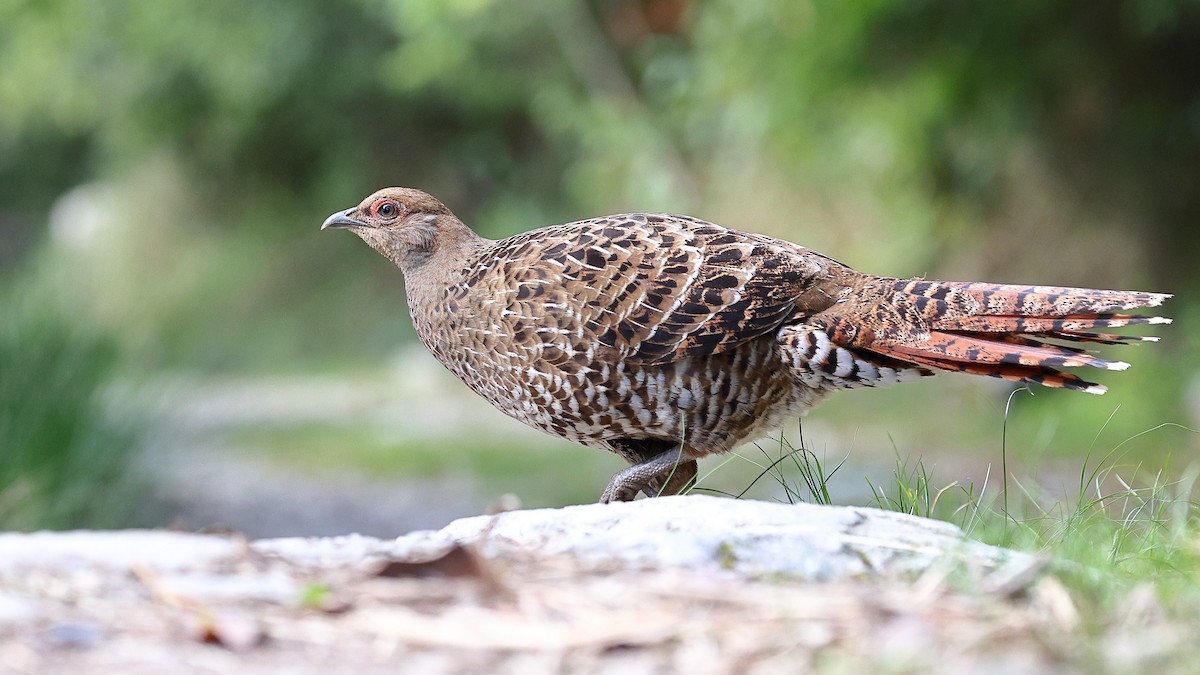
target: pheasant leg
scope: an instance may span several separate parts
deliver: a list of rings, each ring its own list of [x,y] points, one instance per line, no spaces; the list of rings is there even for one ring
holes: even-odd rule
[[[694,484],[698,469],[697,462],[693,459],[679,463],[674,469],[653,482],[648,491],[643,490],[649,497],[666,496],[680,494]]]
[[[696,461],[685,458],[682,446],[678,446],[646,461],[629,467],[615,474],[605,489],[600,499],[600,503],[610,503],[616,501],[632,501],[640,491],[645,491],[648,495],[673,494],[684,487],[696,474]]]

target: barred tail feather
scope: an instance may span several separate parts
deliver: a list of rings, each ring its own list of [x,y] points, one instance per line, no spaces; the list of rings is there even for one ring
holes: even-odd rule
[[[897,305],[910,307],[927,329],[917,332],[893,331],[883,333],[867,348],[877,353],[917,365],[1102,394],[1107,388],[1057,369],[1088,366],[1108,370],[1125,370],[1130,364],[1097,357],[1080,347],[1057,344],[1050,340],[1077,343],[1119,344],[1158,340],[1154,337],[1124,336],[1095,330],[1171,322],[1170,318],[1120,313],[1116,311],[1160,306],[1170,294],[1054,287],[944,282],[917,280],[896,280],[892,301]]]
[[[1127,344],[1133,342],[1159,342],[1159,336],[1131,336],[1106,333],[1096,333],[1081,331],[1064,331],[1051,331],[1028,333],[1032,336],[1079,342],[1087,342],[1112,345]]]
[[[914,352],[904,356],[892,357],[911,363],[941,370],[945,370],[1022,382],[1032,382],[1054,388],[1064,388],[1096,394],[1103,394],[1107,392],[1106,386],[1085,380],[1073,374],[1045,367],[1013,365],[1001,365],[950,361],[919,353]]]
[[[1007,340],[989,340],[934,331],[928,340],[912,345],[889,345],[876,351],[895,359],[934,368],[1000,378],[1015,381],[1029,381],[1052,387],[1066,388],[1100,394],[1106,391],[1105,387],[1070,374],[1057,371],[1056,367],[1094,366],[1111,370],[1122,370],[1128,367],[1127,363],[1100,359],[1055,345],[1026,345]]]
[[[975,282],[942,282],[919,280],[902,282],[905,292],[932,297],[954,293],[960,293],[973,297],[980,305],[981,314],[1011,314],[1029,316],[1059,316],[1071,314],[1096,313],[1159,306],[1172,296],[1168,294],[1064,287],[1029,286]],[[933,290],[923,289],[928,284]]]
[[[1063,316],[995,315],[978,315],[966,317],[945,317],[934,322],[933,328],[956,330],[972,330],[984,332],[1011,332],[1024,333],[1043,332],[1047,333],[1060,332],[1079,332],[1094,328],[1115,328],[1137,325],[1170,323],[1171,320],[1163,317],[1104,313],[1072,314]]]

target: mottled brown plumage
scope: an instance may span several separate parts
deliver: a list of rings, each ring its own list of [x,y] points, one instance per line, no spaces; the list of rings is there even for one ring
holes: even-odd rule
[[[726,451],[775,430],[836,389],[890,385],[944,369],[1103,394],[1105,388],[1058,369],[1083,365],[1119,371],[1128,364],[1097,358],[1077,347],[1046,341],[1116,343],[1151,339],[1099,333],[1094,329],[1170,321],[1117,312],[1160,305],[1169,295],[1150,293],[887,278],[864,274],[788,241],[728,229],[687,216],[660,214],[616,215],[538,229],[493,242],[476,235],[435,198],[413,189],[389,188],[326,220],[323,227],[348,227],[403,270],[411,315],[420,339],[449,370],[504,413],[548,433],[622,455],[632,466],[613,477],[601,500],[605,501],[676,492],[694,478],[697,458]]]

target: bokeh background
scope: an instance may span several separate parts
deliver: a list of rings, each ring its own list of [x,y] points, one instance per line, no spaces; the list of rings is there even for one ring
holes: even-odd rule
[[[391,535],[479,511],[508,491],[532,506],[592,501],[620,461],[525,429],[469,395],[414,340],[399,272],[350,234],[317,231],[324,217],[389,184],[431,191],[487,237],[615,211],[675,211],[794,240],[864,270],[888,275],[1173,291],[1162,343],[1120,349],[1132,370],[1099,376],[1113,390],[1103,398],[1042,389],[1030,396],[1002,383],[950,375],[889,390],[841,393],[777,440],[702,466],[708,488],[778,498],[782,487],[758,468],[800,439],[831,466],[847,458],[830,485],[835,502],[866,502],[899,463],[922,463],[934,482],[996,491],[1002,452],[1022,491],[1055,494],[1109,452],[1136,470],[1172,476],[1195,464],[1200,411],[1200,310],[1200,3],[1193,0],[1047,0],[1013,3],[906,0],[293,0],[177,2],[0,0],[0,527],[13,528],[224,524],[257,535],[360,531]]]

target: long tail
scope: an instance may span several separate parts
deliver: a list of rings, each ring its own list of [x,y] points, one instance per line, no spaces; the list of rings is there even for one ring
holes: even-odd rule
[[[1168,324],[1170,318],[1120,313],[1125,310],[1160,306],[1170,294],[1073,288],[912,280],[879,280],[891,282],[890,290],[885,284],[874,285],[888,309],[897,312],[893,322],[885,320],[869,341],[859,340],[861,348],[903,362],[936,369],[956,371],[1103,394],[1107,388],[1058,369],[1087,366],[1110,370],[1125,370],[1130,364],[1097,357],[1080,347],[1053,342],[1115,344],[1156,341],[1156,337],[1124,336],[1096,330],[1143,324]]]

